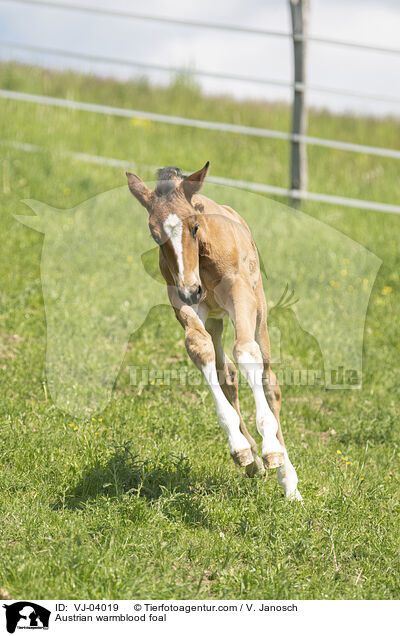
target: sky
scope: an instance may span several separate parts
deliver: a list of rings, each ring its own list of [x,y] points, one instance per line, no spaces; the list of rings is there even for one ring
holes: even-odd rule
[[[127,67],[88,62],[18,51],[1,44],[5,41],[132,60],[156,65],[173,66],[286,81],[291,81],[293,72],[291,39],[225,32],[120,18],[89,15],[58,9],[31,6],[10,0],[0,0],[0,59],[16,59],[55,68],[67,68],[125,79],[140,77],[144,73]],[[308,105],[340,112],[354,112],[380,116],[391,115],[400,116],[400,55],[363,51],[309,42],[307,54],[307,82],[311,85],[354,91],[391,98],[397,102],[381,102],[375,99],[364,99],[307,91]],[[204,0],[200,3],[186,0],[147,0],[145,4],[130,0],[65,0],[71,3],[131,11],[137,13],[285,31],[290,31],[290,13],[288,0]],[[355,41],[372,45],[399,48],[400,16],[400,0],[312,0],[309,33],[316,36]],[[291,100],[291,89],[229,80],[196,78],[205,92],[215,94],[230,94],[240,99]],[[148,76],[152,82],[160,84],[169,82],[171,74],[163,72],[149,72]]]

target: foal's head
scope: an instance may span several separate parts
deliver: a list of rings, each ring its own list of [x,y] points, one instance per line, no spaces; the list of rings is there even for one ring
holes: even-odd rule
[[[203,168],[187,177],[183,176],[179,168],[173,167],[162,168],[158,172],[158,180],[154,190],[150,191],[139,177],[127,172],[128,184],[131,192],[136,198],[147,210],[149,214],[149,227],[155,242],[159,245],[175,283],[179,295],[182,301],[188,304],[195,304],[199,302],[202,294],[201,282],[199,275],[199,251],[198,240],[199,220],[192,204],[192,198],[200,189],[208,171],[209,161]]]

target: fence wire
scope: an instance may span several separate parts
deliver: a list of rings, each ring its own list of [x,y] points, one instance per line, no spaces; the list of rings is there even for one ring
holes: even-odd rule
[[[288,196],[308,200],[347,207],[365,209],[367,210],[400,214],[400,206],[385,203],[373,202],[365,200],[305,191],[293,190],[277,186],[264,184],[209,175],[206,180],[215,184],[236,187],[263,194],[267,194],[284,197]],[[107,157],[77,152],[67,151],[63,151],[59,154],[64,157],[83,162],[111,167],[116,167],[124,169],[142,168],[155,172],[159,166],[152,166],[145,164],[136,164],[131,161],[111,157]],[[20,151],[33,153],[48,151],[49,149],[42,146],[27,143],[4,140],[0,142],[0,146],[13,148]],[[186,171],[190,173],[194,171],[191,169]]]
[[[234,25],[210,22],[191,20],[186,20],[179,18],[172,18],[165,16],[157,16],[115,9],[108,9],[75,4],[71,4],[66,2],[49,2],[46,0],[0,0],[2,2],[20,3],[28,5],[57,9],[68,10],[111,17],[122,18],[146,21],[189,27],[250,34],[252,35],[265,36],[280,38],[289,38],[298,41],[306,41],[326,45],[331,45],[351,48],[378,53],[384,53],[396,55],[400,55],[400,48],[371,45],[353,41],[343,40],[309,35],[305,36],[299,34],[297,35],[287,32]]]
[[[400,150],[359,144],[315,137],[268,129],[237,125],[221,122],[212,122],[164,114],[76,101],[42,95],[37,95],[7,90],[0,90],[0,98],[66,108],[122,117],[139,118],[165,124],[185,126],[209,130],[296,142],[338,150],[363,153],[387,158],[400,159]],[[140,14],[134,12],[43,0],[0,0],[4,3],[31,5],[39,7],[79,12],[94,15],[162,23],[179,26],[235,32],[267,37],[288,38],[298,42],[303,41],[353,48],[377,53],[400,54],[399,48],[370,45],[352,41],[348,41],[241,26]],[[156,71],[180,73],[185,73],[218,79],[225,79],[291,88],[298,92],[309,90],[373,100],[400,103],[400,99],[378,95],[370,95],[353,91],[257,77],[220,73],[198,69],[186,69],[93,55],[12,42],[0,41],[0,45],[22,50],[84,60],[99,63],[115,64]],[[293,197],[352,207],[396,213],[400,213],[400,206],[395,205],[290,189],[270,185],[232,180],[220,177],[210,177],[211,182],[240,187],[268,194]],[[75,158],[84,161],[127,167],[128,163],[123,160],[76,153],[68,153]],[[31,152],[36,151],[38,147],[21,144],[20,148]]]
[[[88,54],[83,52],[75,52],[63,49],[57,49],[8,41],[0,40],[0,46],[18,50],[60,57],[69,58],[97,63],[116,65],[140,69],[147,71],[158,71],[184,75],[191,75],[218,79],[286,88],[302,92],[308,91],[359,98],[363,100],[369,100],[400,104],[400,99],[393,97],[366,93],[344,89],[333,88],[297,82],[291,82],[269,78],[265,78],[235,74],[214,72],[195,68],[167,66],[126,59]]]

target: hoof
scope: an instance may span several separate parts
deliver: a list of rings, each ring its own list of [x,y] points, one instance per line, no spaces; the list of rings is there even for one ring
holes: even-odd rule
[[[245,449],[237,451],[231,454],[233,460],[238,466],[243,467],[249,466],[250,464],[254,463],[254,459],[250,447],[249,449]]]
[[[291,501],[295,501],[299,502],[303,505],[304,503],[303,499],[300,493],[297,488],[294,491],[286,493],[286,498]]]
[[[257,455],[254,459],[254,461],[250,464],[246,466],[246,473],[247,477],[253,478],[254,477],[258,474],[264,474],[266,471],[262,461],[261,460]]]
[[[263,459],[264,465],[266,469],[271,469],[278,468],[284,464],[284,454],[280,452],[273,452],[269,453],[265,454],[267,455],[263,455]]]

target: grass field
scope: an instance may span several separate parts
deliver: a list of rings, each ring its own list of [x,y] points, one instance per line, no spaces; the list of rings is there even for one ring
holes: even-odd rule
[[[399,216],[307,203],[304,211],[334,227],[374,252],[383,262],[373,288],[365,325],[363,387],[361,391],[327,391],[319,387],[283,387],[282,420],[288,448],[298,471],[305,506],[294,505],[284,499],[272,471],[267,480],[247,480],[231,461],[223,432],[219,429],[211,397],[202,386],[185,388],[173,380],[169,386],[130,384],[129,368],[137,363],[153,368],[191,367],[183,345],[183,334],[169,306],[154,307],[143,327],[134,335],[107,408],[92,420],[73,418],[57,409],[45,392],[46,323],[40,276],[42,235],[18,224],[11,214],[26,214],[21,199],[34,198],[60,208],[69,208],[97,194],[126,183],[122,169],[92,165],[65,158],[65,150],[129,159],[140,165],[175,165],[196,169],[209,159],[215,175],[279,185],[287,184],[288,148],[284,142],[190,129],[0,100],[0,140],[38,144],[46,150],[30,154],[5,145],[1,147],[0,173],[1,230],[0,273],[0,493],[0,587],[14,598],[147,598],[398,599],[400,584],[399,551],[399,401],[400,220]],[[0,87],[206,119],[289,130],[289,110],[280,104],[234,102],[228,98],[208,98],[182,79],[167,89],[153,88],[144,81],[128,84],[7,64],[0,67]],[[309,148],[309,190],[392,203],[400,201],[399,165],[395,160],[317,148]],[[310,135],[396,148],[400,138],[400,122],[310,112]],[[251,430],[255,431],[255,411],[249,389],[241,385],[242,412]],[[139,173],[144,177],[153,177],[144,167]]]

